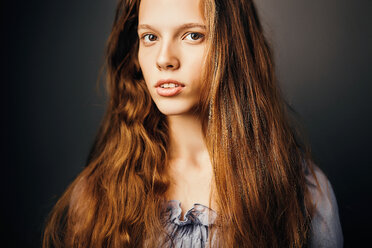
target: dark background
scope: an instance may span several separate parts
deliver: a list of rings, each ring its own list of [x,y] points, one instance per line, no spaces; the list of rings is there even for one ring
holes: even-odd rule
[[[1,106],[2,110],[1,133],[2,178],[1,197],[1,247],[40,247],[42,227],[47,214],[60,195],[82,169],[105,108],[105,95],[96,89],[96,84],[103,61],[105,43],[109,34],[116,4],[114,0],[63,0],[36,0],[30,1],[1,1]],[[371,195],[370,176],[372,172],[371,163],[372,92],[370,67],[371,59],[372,29],[371,24],[372,0],[315,0],[309,1],[287,0],[258,0],[257,4],[268,37],[274,49],[279,79],[283,93],[288,101],[300,114],[313,150],[316,161],[330,179],[337,198],[346,247],[357,247],[367,241],[371,232],[370,223],[371,219],[370,202]]]

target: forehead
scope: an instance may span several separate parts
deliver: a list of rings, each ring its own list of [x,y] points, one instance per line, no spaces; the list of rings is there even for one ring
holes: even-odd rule
[[[181,25],[187,22],[200,23],[204,23],[204,21],[200,6],[200,0],[142,0],[140,4],[139,11],[139,24],[150,24],[154,26],[170,26],[168,27]]]

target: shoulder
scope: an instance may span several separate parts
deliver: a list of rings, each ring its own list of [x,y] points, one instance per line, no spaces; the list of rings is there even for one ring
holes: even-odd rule
[[[331,184],[329,180],[320,168],[313,164],[314,174],[310,173],[306,173],[306,179],[312,202],[315,206],[314,213],[312,218],[311,225],[310,247],[321,247],[334,248],[343,247],[343,236],[339,217],[337,201]],[[318,183],[320,187],[317,187]]]

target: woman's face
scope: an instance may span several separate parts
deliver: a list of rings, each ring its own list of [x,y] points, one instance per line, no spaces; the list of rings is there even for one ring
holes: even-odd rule
[[[201,72],[204,65],[204,61],[206,46],[206,35],[205,22],[199,7],[199,0],[142,0],[140,4],[138,26],[138,34],[140,41],[138,57],[143,76],[152,98],[160,111],[166,115],[173,115],[188,114],[197,103],[199,99],[201,86]]]

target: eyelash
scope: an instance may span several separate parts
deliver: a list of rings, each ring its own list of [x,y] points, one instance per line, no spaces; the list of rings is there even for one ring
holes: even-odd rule
[[[200,40],[204,38],[204,35],[200,33],[196,32],[192,32],[188,33],[185,37],[186,37],[192,34],[197,34],[199,38],[199,39],[196,40],[192,39],[190,40],[195,41],[196,41]],[[145,41],[143,42],[148,43],[153,42],[151,41],[147,41],[145,40],[146,38],[147,37],[151,35],[156,37],[155,35],[151,34],[146,34],[142,36],[141,39]]]

